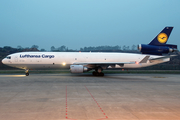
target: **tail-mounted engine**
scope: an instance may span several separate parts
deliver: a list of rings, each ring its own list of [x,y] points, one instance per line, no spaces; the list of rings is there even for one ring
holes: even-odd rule
[[[140,44],[138,45],[138,49],[141,53],[142,51],[142,54],[146,54],[159,55],[166,54],[177,51],[177,45],[168,45],[168,44],[156,46],[154,45],[150,45]]]

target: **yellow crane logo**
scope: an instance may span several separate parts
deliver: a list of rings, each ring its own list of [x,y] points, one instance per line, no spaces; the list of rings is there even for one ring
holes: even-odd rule
[[[160,43],[165,43],[167,41],[168,37],[165,33],[160,33],[157,38]]]

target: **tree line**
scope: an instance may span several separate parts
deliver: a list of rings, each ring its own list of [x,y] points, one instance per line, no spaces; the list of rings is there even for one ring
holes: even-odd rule
[[[77,51],[87,52],[91,51],[92,52],[139,52],[137,51],[137,47],[136,45],[132,45],[131,47],[123,45],[122,47],[118,45],[114,46],[99,46],[93,47],[91,46],[87,47],[83,47],[79,49],[69,49],[64,45],[61,46],[56,48],[57,47],[51,46],[50,48],[50,51],[54,52],[79,52]],[[37,45],[32,45],[31,47],[27,47],[23,48],[22,46],[18,46],[15,48],[14,48],[10,46],[8,46],[0,47],[0,59],[1,59],[10,54],[19,52],[34,51],[49,51],[49,50],[43,49],[44,48],[40,49],[39,50],[39,46]]]
[[[116,52],[123,51],[136,51],[137,53],[137,46],[135,45],[130,46],[132,47],[126,46],[125,45],[121,47],[121,46],[118,45],[114,46],[107,46],[109,45],[103,46],[95,46],[97,47],[91,46],[87,47],[83,47],[78,50],[76,49],[77,50],[69,49],[64,45],[61,46],[56,48],[53,46],[52,46],[50,50],[53,51],[65,52],[74,51],[80,51],[84,52],[95,51],[118,51]]]
[[[0,60],[10,54],[16,53],[19,52],[33,51],[39,51],[37,46],[34,46],[33,44],[33,46],[29,48],[30,47],[22,48],[21,46],[17,46],[17,48],[15,48],[8,46],[0,47]]]

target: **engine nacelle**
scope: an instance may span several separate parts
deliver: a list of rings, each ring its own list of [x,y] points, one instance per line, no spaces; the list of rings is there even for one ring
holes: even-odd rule
[[[169,46],[160,46],[150,45],[140,44],[138,45],[138,49],[141,53],[142,51],[142,54],[148,54],[159,55],[166,54],[170,52],[174,52],[176,49],[168,47]]]
[[[88,68],[83,66],[84,65],[70,65],[70,69],[71,73],[82,73],[88,71]]]

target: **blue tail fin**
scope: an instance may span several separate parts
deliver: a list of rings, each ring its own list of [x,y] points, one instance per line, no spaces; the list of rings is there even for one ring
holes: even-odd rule
[[[173,28],[174,27],[165,27],[153,40],[148,44],[150,45],[163,46],[166,44],[166,43],[170,35]]]
[[[142,54],[160,55],[167,54],[172,52],[176,52],[177,50],[177,45],[167,44],[166,43],[170,35],[173,28],[174,27],[165,27],[150,43],[148,45],[144,44],[139,44],[138,47],[139,51],[143,53]]]

